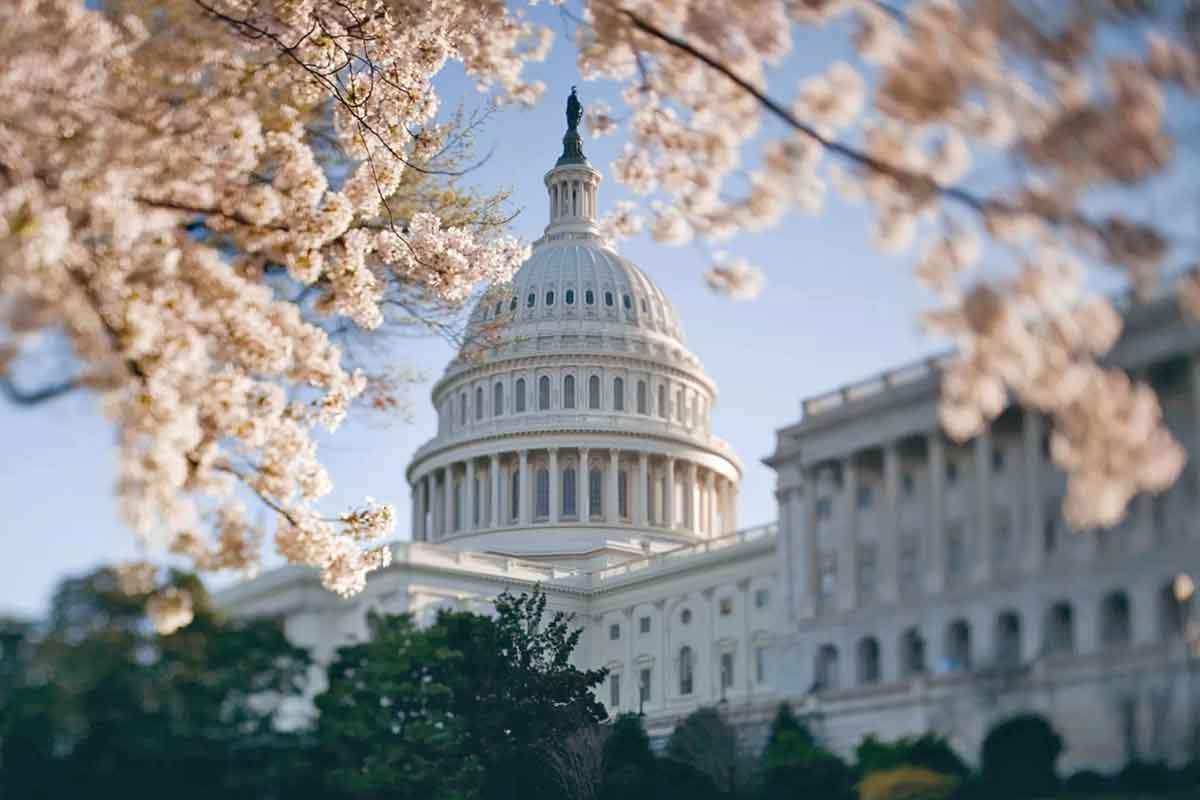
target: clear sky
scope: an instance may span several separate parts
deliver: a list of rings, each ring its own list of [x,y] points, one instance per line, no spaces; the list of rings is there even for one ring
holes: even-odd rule
[[[868,212],[831,195],[819,216],[790,215],[774,230],[721,243],[720,249],[743,255],[766,271],[766,289],[757,301],[736,303],[709,293],[701,278],[709,254],[699,246],[664,247],[644,237],[622,243],[621,250],[662,287],[680,313],[687,342],[718,386],[713,432],[730,442],[745,464],[739,524],[745,526],[775,520],[774,474],[759,461],[772,450],[775,430],[799,419],[799,400],[945,347],[918,333],[916,311],[932,301],[911,278],[911,259],[882,257],[870,244]],[[120,523],[112,491],[115,478],[114,437],[91,396],[78,394],[29,410],[0,403],[0,522],[6,553],[0,565],[0,612],[39,613],[59,577],[135,553],[132,535]],[[514,223],[514,233],[531,242],[547,223],[542,177],[561,151],[565,97],[576,82],[584,105],[601,97],[619,107],[613,86],[579,81],[573,49],[555,10],[539,7],[532,14],[558,29],[552,58],[530,71],[548,84],[544,102],[532,109],[502,111],[480,135],[480,151],[494,154],[469,180],[481,188],[510,187],[521,213]],[[398,364],[422,370],[428,380],[412,389],[413,420],[350,422],[320,448],[337,486],[326,507],[337,512],[367,495],[396,504],[399,538],[408,538],[409,494],[403,473],[413,451],[433,434],[437,419],[428,401],[428,389],[452,354],[442,341],[400,339],[391,355]],[[840,37],[818,28],[771,84],[790,97],[798,75],[826,66]],[[602,212],[628,196],[610,178],[609,164],[624,143],[620,134],[595,141],[585,136],[585,153],[606,178],[599,193]],[[441,83],[445,107],[479,105],[483,99],[452,70]]]

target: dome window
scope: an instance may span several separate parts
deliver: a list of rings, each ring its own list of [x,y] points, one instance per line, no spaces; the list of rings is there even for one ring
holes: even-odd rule
[[[565,293],[565,303],[569,306],[574,305],[575,301],[575,293],[573,289],[567,289]]]
[[[536,299],[536,295],[534,292],[530,292],[527,297],[527,307],[531,308],[535,305]]]
[[[511,299],[509,306],[509,310],[512,311],[516,309],[517,305],[517,297],[514,295]]]
[[[642,313],[648,313],[648,308],[646,299],[642,297],[640,305]]]
[[[626,310],[632,310],[632,297],[627,293],[623,295],[623,305]]]
[[[494,316],[498,317],[502,313],[503,307],[503,301],[499,301],[496,303]]]
[[[609,307],[613,306],[615,301],[614,294],[610,291],[605,291],[605,305]]]
[[[546,292],[545,299],[545,303],[547,307],[553,306],[555,301],[555,294],[552,290]]]
[[[585,304],[591,306],[589,305],[594,305],[595,301],[594,293],[591,289],[585,290]]]

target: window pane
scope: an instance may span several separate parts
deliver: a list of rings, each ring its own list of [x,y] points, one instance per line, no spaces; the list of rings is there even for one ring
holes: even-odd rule
[[[549,475],[548,470],[544,468],[540,468],[537,472],[536,483],[536,513],[538,517],[544,518],[549,516]]]
[[[518,379],[515,388],[515,396],[514,400],[515,406],[515,411],[520,412],[525,412],[525,379]]]
[[[595,516],[602,515],[602,474],[601,470],[597,468],[592,468],[589,473],[589,514]]]
[[[576,515],[576,473],[574,468],[569,467],[564,470],[563,477],[562,513],[567,516],[572,516]]]
[[[494,385],[493,408],[493,416],[499,416],[503,414],[503,385],[499,383]]]
[[[613,388],[613,408],[617,411],[624,411],[624,386],[623,379],[618,377],[614,379]]]
[[[599,376],[594,375],[589,378],[589,409],[600,409],[600,381]]]
[[[550,380],[548,376],[542,376],[539,380],[539,387],[538,391],[539,399],[539,410],[548,410],[550,407]]]
[[[640,414],[648,414],[646,382],[644,381],[638,381],[637,388],[637,412]]]
[[[629,517],[628,501],[627,474],[625,470],[618,471],[618,512],[621,517],[625,518]]]
[[[564,408],[575,409],[575,379],[573,375],[569,375],[564,378],[563,405]]]

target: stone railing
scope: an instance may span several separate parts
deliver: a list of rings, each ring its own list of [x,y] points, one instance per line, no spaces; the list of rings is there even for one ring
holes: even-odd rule
[[[952,361],[954,354],[948,353],[908,364],[842,387],[834,391],[803,400],[802,405],[802,419],[812,417],[881,395],[892,389],[935,377]]]
[[[778,532],[778,523],[769,523],[763,525],[751,527],[723,536],[698,542],[589,573],[584,574],[588,576],[590,585],[597,586],[609,581],[628,576],[647,570],[651,570],[678,563],[682,560],[720,551],[748,543],[768,539],[774,539]]]

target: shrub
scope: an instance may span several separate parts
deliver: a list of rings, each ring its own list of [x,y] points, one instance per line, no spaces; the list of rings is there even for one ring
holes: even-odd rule
[[[788,706],[782,705],[773,723],[763,762],[763,796],[769,800],[791,800],[795,798],[819,798],[823,800],[840,800],[853,796],[853,775],[851,769],[835,754],[820,746],[806,726],[795,718]]]
[[[859,800],[944,800],[952,794],[958,782],[957,778],[936,772],[924,767],[902,766],[896,768],[874,771],[861,782],[858,787]]]
[[[1011,800],[1052,795],[1057,787],[1055,764],[1063,749],[1063,741],[1046,719],[1038,714],[1021,714],[1000,722],[991,729],[983,741],[981,752],[982,781],[998,796]]]
[[[962,779],[969,773],[968,767],[943,736],[927,733],[917,737],[904,737],[891,742],[883,741],[870,734],[856,748],[856,767],[860,777],[865,777],[873,773],[905,766],[923,767],[934,772]]]
[[[1095,770],[1088,770],[1084,769],[1072,774],[1063,783],[1063,793],[1074,795],[1092,795],[1101,794],[1111,790],[1111,780]]]

